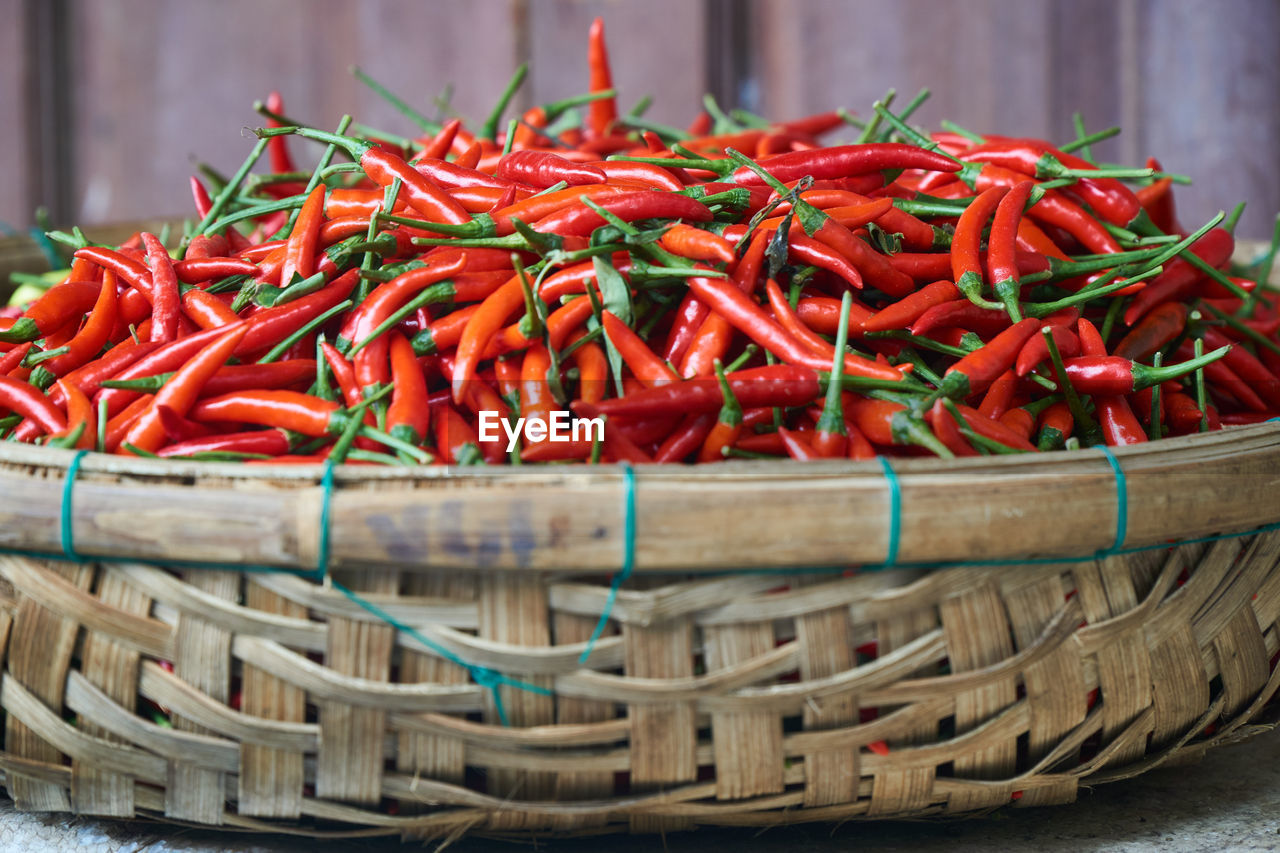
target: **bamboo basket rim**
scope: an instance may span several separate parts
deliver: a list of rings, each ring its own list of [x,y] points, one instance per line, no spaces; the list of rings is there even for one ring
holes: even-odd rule
[[[61,528],[66,494],[75,550],[70,556],[314,571],[328,544],[327,569],[388,566],[411,570],[523,569],[611,572],[632,561],[636,572],[877,567],[896,549],[898,566],[1085,559],[1187,539],[1238,534],[1280,522],[1280,510],[1264,498],[1280,476],[1280,424],[1270,422],[1098,452],[1086,450],[952,460],[894,458],[890,477],[877,461],[774,462],[734,461],[714,466],[649,465],[634,467],[635,537],[628,555],[625,468],[616,465],[494,468],[334,466],[332,492],[322,485],[326,465],[259,466],[83,454],[70,489],[65,480],[76,451],[15,444],[0,446],[0,550],[65,555]]]

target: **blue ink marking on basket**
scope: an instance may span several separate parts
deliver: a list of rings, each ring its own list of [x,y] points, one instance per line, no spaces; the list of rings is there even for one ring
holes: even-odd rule
[[[897,563],[900,543],[901,525],[901,487],[899,479],[888,459],[880,454],[878,458],[889,488],[890,508],[890,519],[887,551],[885,560],[879,568],[884,569],[893,568]]]
[[[85,449],[80,449],[75,453],[68,467],[64,482],[60,507],[60,538],[63,555],[66,559],[78,562],[85,562],[84,558],[76,552],[74,545],[73,525],[74,521],[73,505],[74,489],[83,458],[89,451]]]
[[[1123,553],[1122,547],[1127,535],[1127,519],[1128,511],[1127,484],[1123,470],[1109,447],[1100,444],[1098,448],[1103,454],[1112,468],[1116,487],[1116,511],[1117,515],[1115,540],[1110,548],[1100,550],[1095,556],[1099,559]]]
[[[621,586],[631,575],[634,567],[636,528],[636,487],[634,470],[629,462],[622,462],[624,493],[624,550],[622,566],[619,571],[614,574],[602,613],[579,659],[579,664],[585,664],[593,650],[611,615]]]

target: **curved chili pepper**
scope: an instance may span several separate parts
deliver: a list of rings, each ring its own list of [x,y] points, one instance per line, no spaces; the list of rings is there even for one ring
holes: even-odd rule
[[[1178,337],[1186,327],[1187,307],[1181,302],[1167,302],[1156,307],[1128,332],[1115,347],[1113,354],[1136,361],[1146,359]]]
[[[247,331],[247,326],[242,322],[223,330],[223,334],[190,357],[155,395],[148,410],[141,414],[128,430],[124,443],[143,451],[152,452],[161,446],[167,436],[156,409],[162,405],[178,415],[185,415],[195,403],[205,384],[227,360]]]
[[[981,260],[981,244],[982,232],[988,219],[994,214],[1008,190],[1002,186],[993,186],[981,192],[959,217],[950,248],[952,275],[957,288],[972,303],[984,308],[1000,307],[999,303],[990,302],[982,297],[983,277],[983,268]]]
[[[939,172],[957,172],[960,167],[952,158],[917,146],[900,143],[867,143],[791,152],[762,160],[759,165],[776,179],[785,183],[809,176],[818,179],[841,178],[889,169],[917,169]],[[733,171],[732,178],[736,183],[749,186],[761,184],[765,181],[751,169],[744,166]]]
[[[990,385],[977,410],[987,418],[998,419],[1011,407],[1014,395],[1018,387],[1018,375],[1013,371],[1005,371]]]
[[[281,283],[285,286],[291,285],[296,275],[300,280],[310,277],[315,270],[315,256],[324,215],[324,198],[326,189],[323,184],[319,184],[310,193],[300,209],[292,230],[286,244],[285,257],[280,276]]]
[[[1067,438],[1071,436],[1074,426],[1074,420],[1068,404],[1064,401],[1059,401],[1050,405],[1041,413],[1038,423],[1040,432],[1037,442],[1037,448],[1042,451],[1054,449],[1061,447]]]
[[[653,218],[680,219],[691,222],[704,222],[713,219],[711,211],[701,203],[687,196],[658,191],[640,190],[592,200],[603,209],[627,222]],[[606,223],[600,214],[584,205],[575,205],[563,208],[533,223],[532,227],[538,232],[566,236],[586,237]]]
[[[951,281],[939,280],[922,288],[883,308],[860,322],[860,327],[864,332],[888,330],[905,328],[917,320],[932,307],[953,301],[960,296],[960,291]]]
[[[766,292],[769,303],[775,317],[783,328],[794,337],[814,355],[834,358],[835,347],[809,328],[792,309],[776,280],[770,279],[766,283]],[[840,326],[837,313],[836,332]]]
[[[133,380],[157,375],[177,370],[195,354],[222,335],[222,329],[213,329],[195,333],[166,344],[160,345],[143,356],[134,360],[113,376],[103,376],[101,380]],[[98,392],[95,402],[102,406],[105,402],[108,417],[113,417],[141,396],[140,391],[115,388],[106,388]],[[82,390],[89,392],[82,383]]]
[[[1049,357],[1049,350],[1047,342],[1042,335],[1035,335],[1028,339],[1019,352],[1015,364],[1016,375],[1020,377],[1026,376]],[[1080,338],[1063,325],[1045,324],[1050,330],[1055,344],[1063,358],[1077,357],[1082,352]]]
[[[99,288],[98,296],[84,324],[66,344],[68,352],[43,363],[44,368],[57,376],[61,376],[87,363],[99,353],[108,340],[118,320],[118,305],[115,273],[107,271]]]
[[[802,233],[792,233],[788,240],[788,255],[803,264],[809,264],[833,273],[843,279],[856,289],[863,289],[863,277],[859,270],[839,252],[826,244],[807,237]]]
[[[178,279],[167,251],[157,237],[147,232],[141,232],[141,238],[146,249],[147,263],[150,269],[151,287],[148,295],[152,304],[151,341],[168,342],[176,339],[178,322],[181,315]]]
[[[1034,186],[1032,181],[1023,181],[1009,190],[1000,201],[994,213],[989,237],[988,270],[993,292],[1004,306],[1010,317],[1015,322],[1021,319],[1021,312],[1018,305],[1020,293],[1020,273],[1017,260],[1017,236],[1018,226],[1023,216],[1023,210]]]
[[[1263,412],[1268,410],[1267,403],[1223,360],[1211,363],[1204,367],[1204,374],[1208,384],[1216,390],[1227,393],[1241,405],[1255,412]],[[1174,355],[1185,363],[1194,357],[1194,345],[1190,339],[1183,341],[1175,351]]]
[[[593,20],[589,31],[588,46],[588,63],[590,71],[590,89],[592,93],[604,92],[613,89],[612,77],[605,39],[603,18],[598,17]],[[587,125],[592,135],[598,137],[605,136],[617,118],[616,100],[612,96],[591,101],[588,108]]]
[[[682,223],[678,223],[667,230],[660,240],[660,245],[673,254],[696,261],[731,264],[735,261],[736,257],[733,246],[720,235]]]
[[[718,420],[718,414],[713,411],[686,414],[654,453],[654,461],[660,463],[672,463],[681,461],[700,448]]]
[[[734,444],[743,429],[743,411],[725,375],[722,365],[717,361],[715,367],[715,371],[723,399],[722,405],[716,420],[704,440],[698,455],[698,462],[704,463],[722,461],[726,450]]]
[[[65,281],[52,287],[30,305],[8,329],[0,333],[0,340],[9,343],[25,343],[47,335],[76,320],[97,301],[103,285],[92,281]]]
[[[1120,251],[1119,243],[1099,222],[1079,205],[1067,198],[1056,190],[1048,190],[1040,200],[1028,210],[1028,214],[1039,222],[1059,227],[1076,239],[1092,253],[1112,253]],[[1020,173],[987,163],[979,172],[974,184],[975,189],[983,191],[994,186],[1012,187],[1025,180],[1025,176]]]
[[[30,384],[7,376],[0,375],[0,406],[24,417],[29,420],[43,432],[52,435],[64,432],[67,428],[67,423],[62,413],[49,399]]]
[[[354,311],[343,325],[340,337],[355,344],[362,343],[398,309],[408,301],[431,286],[440,284],[463,270],[465,262],[462,258],[456,257],[450,261],[435,263],[406,272],[376,287]],[[440,288],[439,301],[446,301],[458,295],[456,286],[445,285]]]
[[[677,381],[677,378],[668,365],[653,352],[643,340],[622,321],[609,311],[604,311],[601,318],[607,338],[617,349],[629,369],[645,386],[652,387]]]
[[[925,415],[930,427],[941,442],[957,457],[970,457],[979,455],[968,440],[962,433],[956,419],[946,407],[942,399],[937,399]]]
[[[78,387],[60,379],[56,383],[63,395],[67,417],[67,429],[65,434],[69,436],[79,429],[80,434],[74,446],[79,449],[91,450],[95,447],[97,430],[97,416],[96,411],[88,397]]]
[[[762,406],[792,406],[808,404],[820,394],[817,372],[809,368],[796,365],[780,364],[737,371],[727,375],[730,386],[744,409]],[[609,416],[636,416],[680,415],[696,411],[717,411],[724,401],[717,383],[703,379],[692,379],[657,387],[639,390],[624,397],[602,400],[596,407],[600,413]]]
[[[199,401],[191,409],[189,415],[193,420],[252,424],[288,430],[314,437],[341,434],[348,425],[350,414],[336,403],[299,392],[284,390],[256,390],[227,394]]]
[[[572,186],[602,184],[608,180],[605,172],[594,166],[574,162],[554,153],[529,149],[511,151],[498,161],[496,173],[497,178],[524,183],[542,189],[563,182]]]
[[[258,131],[260,136],[280,135],[278,132],[293,133],[333,145],[344,151],[357,161],[370,180],[382,187],[391,186],[398,178],[401,182],[400,195],[409,206],[433,222],[461,225],[471,221],[471,216],[441,188],[424,177],[400,156],[373,143],[305,127],[292,128],[280,128],[273,131]]]
[[[391,435],[417,445],[429,434],[430,408],[427,401],[427,382],[412,347],[404,336],[395,331],[389,335],[390,341],[390,363],[394,387],[386,418],[386,429]]]
[[[1008,315],[1001,309],[993,309],[983,308],[963,299],[930,307],[911,325],[910,330],[913,335],[925,336],[938,329],[957,326],[981,334],[995,334],[1010,325]]]
[[[673,326],[672,336],[681,336],[673,343],[669,342],[669,350],[674,346],[682,348],[683,354],[679,361],[679,374],[685,378],[711,375],[715,360],[724,358],[727,353],[734,328],[725,317],[718,313],[710,313],[708,303],[690,289],[689,295],[701,309],[690,313],[698,325],[678,330]],[[746,293],[754,292],[763,264],[769,238],[765,232],[757,231],[752,237],[747,249],[732,272],[732,281],[736,287]]]
[[[929,448],[942,458],[950,458],[954,456],[951,450],[941,442],[921,419],[913,415],[903,403],[854,396],[848,403],[846,410],[850,420],[861,433],[875,445],[889,446],[913,444]]]
[[[777,434],[784,448],[791,459],[798,461],[811,461],[823,458],[811,445],[800,432],[783,427],[779,427]]]
[[[239,320],[239,316],[232,311],[229,304],[217,296],[198,289],[188,291],[181,296],[182,312],[193,322],[202,329],[217,328]]]
[[[277,456],[287,453],[289,449],[288,437],[281,430],[271,429],[233,433],[219,434],[173,443],[163,447],[156,451],[160,457],[185,457],[205,453],[236,453],[271,456]]]
[[[1068,378],[1077,390],[1087,394],[1125,395],[1147,387],[1185,375],[1223,358],[1231,347],[1227,346],[1206,353],[1202,356],[1179,363],[1156,367],[1147,366],[1118,356],[1083,356],[1064,360]]]
[[[1203,277],[1202,271],[1181,257],[1175,257],[1163,265],[1163,271],[1150,281],[1134,298],[1122,316],[1126,325],[1133,326],[1147,313],[1156,306],[1165,302],[1185,300],[1195,286]],[[1213,228],[1189,247],[1189,251],[1214,268],[1219,268],[1229,260],[1234,249],[1235,242],[1231,233],[1222,228]]]
[[[587,164],[603,171],[607,182],[624,181],[633,181],[652,188],[674,192],[679,192],[685,189],[685,182],[678,177],[676,170],[650,163],[643,163],[615,160],[610,160]]]
[[[688,281],[691,290],[732,325],[762,347],[785,361],[818,369],[826,369],[822,359],[813,356],[768,315],[761,307],[732,283],[700,277],[691,277]],[[899,382],[904,374],[897,368],[860,358],[854,358],[850,353],[845,360],[845,369],[850,375]]]
[[[249,329],[237,348],[235,355],[241,357],[258,353],[274,345],[347,298],[358,281],[358,270],[353,269],[337,278],[323,289],[285,304],[261,310],[248,319]]]
[[[1242,346],[1233,344],[1221,330],[1208,325],[1201,333],[1206,347],[1220,348],[1228,347],[1222,363],[1229,368],[1257,394],[1274,408],[1280,407],[1280,379],[1250,352]]]
[[[938,390],[940,394],[955,399],[962,399],[984,390],[1003,373],[1013,366],[1019,352],[1027,340],[1039,330],[1041,321],[1029,318],[1012,325],[1000,333],[984,346],[967,354],[948,369]]]
[[[454,404],[461,404],[465,396],[468,381],[473,378],[481,357],[491,338],[511,314],[524,304],[524,291],[521,277],[516,275],[486,298],[468,321],[459,340],[455,357],[452,383]]]

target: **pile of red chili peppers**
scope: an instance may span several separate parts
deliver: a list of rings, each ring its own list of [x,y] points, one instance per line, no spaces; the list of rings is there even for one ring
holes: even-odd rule
[[[590,92],[530,110],[501,126],[520,73],[480,129],[424,118],[370,80],[422,128],[420,137],[401,139],[344,122],[333,133],[288,120],[278,94],[259,108],[268,120],[251,155],[236,175],[191,179],[199,223],[188,223],[175,252],[149,232],[114,247],[91,244],[78,232],[49,235],[67,247],[70,271],[25,308],[0,322],[0,423],[7,438],[129,454],[247,461],[391,464],[595,461],[710,462],[736,457],[805,459],[925,453],[946,457],[1124,444],[1268,419],[1280,413],[1280,317],[1275,294],[1231,272],[1233,216],[1186,230],[1175,216],[1171,175],[1095,164],[1089,146],[1111,132],[1085,135],[1059,147],[1037,139],[979,136],[959,128],[924,136],[887,98],[862,122],[840,111],[779,123],[709,106],[685,131],[618,112],[600,22],[589,33]],[[562,410],[605,421],[604,437],[563,441],[479,441],[480,413],[547,420]],[[324,153],[313,169],[298,169],[291,149],[310,140]],[[837,130],[858,134],[856,143],[824,146],[818,138]]]

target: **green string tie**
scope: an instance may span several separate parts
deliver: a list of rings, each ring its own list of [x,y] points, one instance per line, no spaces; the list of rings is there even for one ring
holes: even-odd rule
[[[625,461],[620,463],[623,472],[624,500],[623,514],[624,520],[623,544],[624,548],[623,560],[620,570],[614,574],[603,611],[579,659],[579,664],[585,664],[609,620],[621,586],[631,576],[634,565],[636,530],[636,486],[634,470],[630,463]]]

